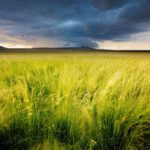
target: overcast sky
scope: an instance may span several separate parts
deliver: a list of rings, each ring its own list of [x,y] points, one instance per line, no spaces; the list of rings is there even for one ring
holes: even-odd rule
[[[38,46],[47,47],[77,47],[82,46],[86,47],[116,49],[150,49],[150,0],[0,0],[0,45],[10,47],[40,47]]]

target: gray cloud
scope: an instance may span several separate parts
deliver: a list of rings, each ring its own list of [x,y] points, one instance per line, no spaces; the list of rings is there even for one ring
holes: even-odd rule
[[[45,1],[37,0],[0,0],[0,29],[9,31],[7,34],[11,36],[20,36],[24,39],[28,39],[32,37],[43,37],[48,39],[52,39],[60,41],[67,44],[61,45],[64,46],[66,45],[71,46],[82,46],[97,47],[96,41],[111,40],[126,40],[130,35],[141,32],[145,31],[149,25],[150,19],[150,0],[83,0],[85,1],[77,0],[43,0]]]
[[[129,0],[91,0],[91,1],[94,5],[94,6],[102,11],[104,11],[112,9],[118,8],[128,3],[129,2],[131,1]]]

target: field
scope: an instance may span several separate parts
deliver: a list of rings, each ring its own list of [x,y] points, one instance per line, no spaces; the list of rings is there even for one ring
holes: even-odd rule
[[[0,54],[0,150],[51,150],[150,150],[149,140],[150,142],[150,53],[129,53],[97,52],[93,53],[89,52],[86,53],[82,52],[62,53],[30,54]]]

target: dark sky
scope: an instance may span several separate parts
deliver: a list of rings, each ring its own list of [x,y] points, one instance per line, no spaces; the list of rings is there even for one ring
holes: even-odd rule
[[[23,47],[27,47],[34,46],[32,47],[43,46],[55,47],[64,46],[75,46],[100,47],[111,47],[111,45],[116,44],[120,45],[122,43],[129,45],[135,44],[141,42],[143,43],[143,48],[149,48],[150,50],[150,45],[148,45],[150,36],[150,0],[0,0],[0,44],[5,46],[12,47],[22,46]]]

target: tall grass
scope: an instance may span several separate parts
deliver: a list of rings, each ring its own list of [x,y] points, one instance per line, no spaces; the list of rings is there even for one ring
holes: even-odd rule
[[[150,142],[150,59],[144,57],[140,58],[135,56],[122,56],[120,55],[112,56],[92,54],[81,55],[83,54],[73,55],[54,55],[40,56],[36,55],[25,57],[17,55],[15,56],[1,56],[0,65],[0,149],[4,150],[8,149],[12,150],[17,149],[42,150],[64,150],[68,149],[78,150],[82,149],[89,150],[146,150],[150,149],[149,140]]]

